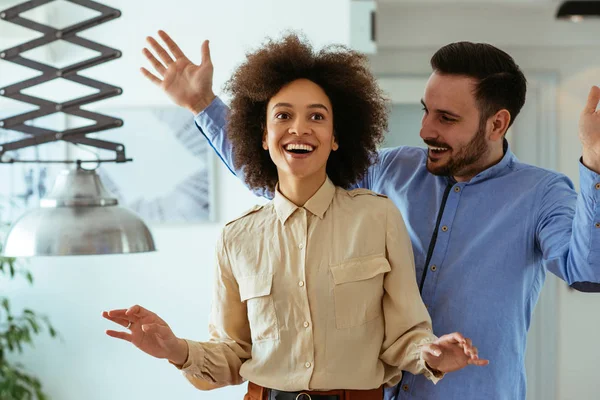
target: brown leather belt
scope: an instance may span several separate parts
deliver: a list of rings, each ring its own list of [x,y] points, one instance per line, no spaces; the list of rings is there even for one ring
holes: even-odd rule
[[[248,382],[248,392],[243,400],[334,400],[383,400],[383,388],[368,390],[341,390],[319,391],[311,391],[289,392],[274,390],[262,387],[251,382]]]

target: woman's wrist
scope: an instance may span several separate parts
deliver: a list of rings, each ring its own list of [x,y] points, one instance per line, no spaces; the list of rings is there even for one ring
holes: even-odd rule
[[[187,341],[183,339],[178,338],[173,354],[169,357],[169,361],[174,364],[181,367],[187,362],[189,350]]]

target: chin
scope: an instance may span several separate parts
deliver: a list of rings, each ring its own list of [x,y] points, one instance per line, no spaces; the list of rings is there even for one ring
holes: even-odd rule
[[[428,160],[426,164],[427,170],[434,175],[441,176],[445,176],[449,175],[449,172],[446,164],[437,164],[432,162]]]

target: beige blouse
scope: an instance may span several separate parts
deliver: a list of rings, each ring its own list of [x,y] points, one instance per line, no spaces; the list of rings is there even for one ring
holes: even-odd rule
[[[437,339],[431,332],[431,321],[419,294],[410,239],[399,211],[389,199],[364,189],[348,191],[334,186],[329,178],[303,207],[297,207],[277,191],[273,200],[264,206],[257,206],[225,226],[217,247],[217,264],[209,342],[188,341],[190,355],[182,370],[187,379],[198,388],[203,390],[250,381],[265,387],[288,391],[344,389],[373,389],[383,384],[394,385],[401,380],[401,370],[424,374],[435,383],[442,376],[428,369],[420,356],[420,345]]]

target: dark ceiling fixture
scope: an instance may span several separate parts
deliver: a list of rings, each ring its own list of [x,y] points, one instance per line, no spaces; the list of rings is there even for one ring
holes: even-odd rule
[[[0,164],[11,164],[19,162],[40,163],[56,162],[75,165],[72,169],[64,171],[57,179],[53,189],[48,196],[41,201],[41,207],[27,212],[12,225],[4,246],[4,255],[17,257],[113,254],[135,253],[155,250],[153,238],[146,224],[134,213],[118,206],[118,201],[104,188],[96,171],[82,168],[81,163],[126,162],[132,160],[125,156],[125,147],[121,144],[90,137],[86,135],[123,126],[123,120],[83,109],[82,106],[122,94],[121,88],[80,75],[80,71],[121,57],[121,51],[78,36],[80,32],[120,17],[121,11],[90,0],[65,0],[71,3],[97,11],[99,15],[61,29],[39,23],[21,16],[25,12],[50,3],[55,0],[31,0],[0,12],[0,19],[39,32],[42,36],[14,47],[0,51],[0,59],[39,71],[41,75],[4,87],[0,87],[0,96],[35,105],[37,109],[0,120],[0,128],[24,133],[24,138],[7,143],[0,143]],[[59,140],[113,152],[115,158],[87,160],[24,160],[15,155],[17,150]],[[24,57],[22,53],[61,40],[101,53],[99,55],[74,64],[59,68]],[[25,94],[23,90],[54,80],[63,79],[96,89],[96,93],[61,103]],[[53,114],[59,112],[95,121],[93,125],[59,131],[26,124],[31,120]]]
[[[600,18],[600,1],[594,0],[587,1],[565,1],[560,5],[555,18],[560,19],[569,20],[575,22],[580,22],[585,19],[594,18]]]

